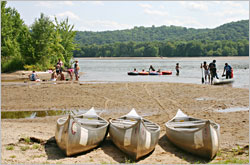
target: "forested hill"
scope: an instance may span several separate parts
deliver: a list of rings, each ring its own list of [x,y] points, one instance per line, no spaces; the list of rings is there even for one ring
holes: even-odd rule
[[[159,41],[177,41],[204,40],[208,40],[212,41],[221,40],[229,40],[236,41],[245,39],[249,40],[249,20],[240,20],[242,21],[233,22],[225,24],[213,29],[199,29],[189,28],[177,26],[166,26],[154,27],[156,26],[148,27],[135,27],[132,29],[123,30],[107,31],[99,32],[77,31],[75,39],[77,43],[82,44],[107,44],[119,42],[125,42],[132,41],[136,42]]]

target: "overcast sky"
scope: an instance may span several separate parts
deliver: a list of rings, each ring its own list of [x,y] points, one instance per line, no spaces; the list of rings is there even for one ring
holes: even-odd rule
[[[150,27],[154,25],[158,27],[164,25],[168,26],[172,25],[196,28],[214,28],[228,22],[241,20],[245,19],[249,19],[249,1],[8,1],[7,6],[9,7],[16,8],[20,14],[26,25],[30,26],[36,19],[40,17],[40,13],[43,13],[47,16],[51,17],[52,21],[55,15],[59,20],[68,17],[70,24],[74,24],[75,30],[84,31],[98,31],[113,30],[130,29],[136,26],[141,26]]]

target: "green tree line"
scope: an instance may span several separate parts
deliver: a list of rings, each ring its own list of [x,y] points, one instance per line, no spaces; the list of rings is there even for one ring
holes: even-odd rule
[[[228,40],[216,41],[208,41],[204,40],[200,41],[194,40],[196,41],[173,41],[161,42],[157,41],[151,42],[122,42],[110,44],[96,45],[98,44],[86,44],[79,46],[77,50],[74,51],[74,56],[77,57],[191,57],[214,56],[249,56],[249,42],[245,39],[246,40],[232,41]]]
[[[59,58],[63,61],[65,66],[68,67],[72,64],[70,62],[73,55],[73,51],[76,47],[74,40],[76,32],[73,30],[74,26],[68,24],[68,19],[58,22],[56,16],[54,21],[55,23],[42,13],[41,12],[40,18],[36,19],[33,24],[29,27],[26,25],[24,23],[16,9],[6,7],[7,1],[1,1],[1,72],[8,72],[22,69],[39,70],[43,70],[51,68],[55,65]]]
[[[98,44],[96,45],[109,44],[119,42],[127,42],[131,41],[138,42],[166,41],[179,41],[202,40],[207,40],[211,41],[224,40],[233,40],[231,41],[245,40],[243,39],[249,40],[249,20],[240,20],[242,21],[233,22],[222,25],[213,29],[199,29],[189,28],[177,26],[165,26],[155,27],[154,25],[151,27],[135,27],[132,29],[120,30],[99,32],[77,31],[76,36],[76,42],[80,44]]]

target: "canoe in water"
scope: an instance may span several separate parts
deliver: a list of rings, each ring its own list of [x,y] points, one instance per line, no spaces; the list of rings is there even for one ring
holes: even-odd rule
[[[158,142],[160,133],[160,126],[139,116],[133,108],[128,114],[121,117],[117,119],[111,119],[110,122],[109,134],[114,144],[121,150],[135,160],[139,159],[139,158],[148,154],[152,151],[153,151],[155,147]]]
[[[138,73],[140,74],[138,75],[149,75],[149,72],[143,71]]]
[[[166,130],[166,135],[170,141],[180,148],[187,151],[188,152],[210,159],[214,158],[219,148],[220,134],[220,128],[219,124],[209,120],[205,120],[197,118],[190,117],[185,114],[180,110],[179,109],[176,115],[176,116],[166,123],[165,122]]]
[[[133,72],[135,71],[131,72],[128,72],[128,75],[139,75],[139,72]]]
[[[162,75],[171,75],[172,73],[172,71],[162,71]]]
[[[222,78],[220,79],[216,79],[216,77],[213,81],[213,85],[227,84],[235,82],[234,81],[234,79],[233,78],[229,79]]]
[[[95,108],[92,108],[84,114],[80,114],[74,115],[70,114],[69,116],[57,119],[57,123],[55,137],[57,143],[60,149],[64,151],[67,156],[69,156],[86,151],[87,151],[96,147],[104,140],[107,134],[107,130],[109,123],[104,119],[97,115],[94,109]]]

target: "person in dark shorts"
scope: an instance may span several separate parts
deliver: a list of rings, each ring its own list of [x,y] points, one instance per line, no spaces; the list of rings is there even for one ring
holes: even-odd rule
[[[229,65],[227,64],[229,63],[225,63],[224,70],[222,75],[223,77],[225,70],[226,72],[226,79],[229,79],[227,78],[231,79],[232,78],[231,75],[232,71],[232,67]]]
[[[78,81],[79,75],[78,76],[79,72],[78,74],[80,68],[77,60],[76,59],[74,66],[74,70],[76,81]]]
[[[219,79],[217,73],[216,64],[216,60],[212,60],[214,61],[210,63],[209,66],[210,73],[211,77],[210,75],[211,79],[211,85],[212,83],[214,78],[217,77],[215,78]]]
[[[177,77],[179,74],[179,70],[180,68],[179,63],[176,63],[176,68],[175,66],[176,72]]]

